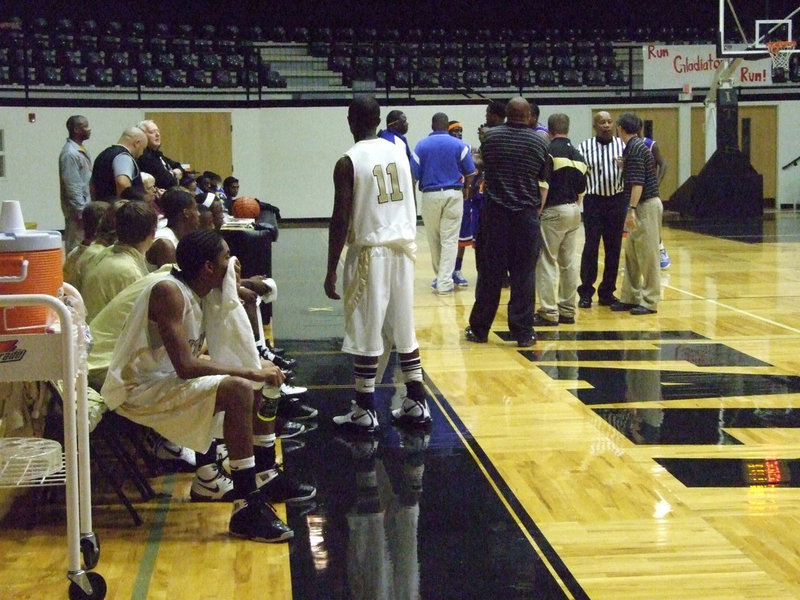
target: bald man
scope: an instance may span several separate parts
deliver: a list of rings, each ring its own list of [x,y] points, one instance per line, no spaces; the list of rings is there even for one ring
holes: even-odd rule
[[[476,237],[476,259],[478,274],[474,304],[465,333],[467,341],[486,344],[499,304],[504,273],[509,272],[511,292],[508,308],[508,329],[519,347],[530,347],[536,342],[533,329],[534,313],[535,269],[541,245],[539,212],[546,199],[552,161],[548,160],[548,143],[530,127],[531,110],[527,101],[519,96],[510,100],[506,108],[507,123],[486,130],[481,146],[485,178],[484,200]]]
[[[593,118],[595,136],[584,141],[578,147],[578,151],[584,157],[587,167],[587,188],[583,204],[583,214],[585,237],[580,266],[579,307],[585,309],[590,308],[596,291],[600,306],[612,306],[618,299],[615,294],[622,243],[622,237],[628,204],[623,192],[623,184],[618,162],[622,155],[625,147],[622,140],[614,134],[614,122],[609,111],[598,111]],[[604,265],[602,279],[597,288],[599,246],[602,239],[604,250]]]
[[[142,154],[148,144],[147,135],[139,128],[135,126],[126,129],[122,134],[118,142],[101,152],[95,160],[90,186],[92,200],[106,198],[112,196],[120,196],[123,190],[132,186],[144,191],[140,170],[137,164],[137,160]]]

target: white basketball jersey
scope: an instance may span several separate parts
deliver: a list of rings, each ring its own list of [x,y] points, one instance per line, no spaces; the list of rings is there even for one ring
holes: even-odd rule
[[[416,209],[414,200],[413,183],[409,163],[404,150],[382,138],[359,141],[345,153],[353,163],[354,176],[353,207],[347,242],[349,246],[405,246],[414,242],[416,235]]]

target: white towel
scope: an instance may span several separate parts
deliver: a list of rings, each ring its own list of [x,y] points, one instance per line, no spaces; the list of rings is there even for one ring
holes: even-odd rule
[[[234,264],[237,259],[231,256],[221,290],[217,289],[212,290],[203,301],[203,316],[210,359],[217,363],[257,369],[261,369],[261,361],[246,312],[238,296]],[[260,389],[263,384],[255,381],[252,384],[253,389]]]

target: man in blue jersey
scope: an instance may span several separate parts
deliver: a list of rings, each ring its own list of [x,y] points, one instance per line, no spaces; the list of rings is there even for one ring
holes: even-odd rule
[[[414,152],[419,162],[418,168],[412,162],[412,169],[416,169],[422,196],[420,207],[429,244],[433,269],[436,277],[432,285],[433,291],[441,295],[453,293],[454,288],[453,273],[455,269],[464,198],[468,195],[471,182],[476,170],[468,145],[459,139],[448,134],[448,116],[443,113],[436,113],[432,119],[432,133],[417,144]]]
[[[399,110],[392,110],[387,114],[386,121],[386,129],[378,131],[378,136],[402,148],[411,163],[413,159],[411,150],[405,135],[407,134],[409,125],[405,113]]]

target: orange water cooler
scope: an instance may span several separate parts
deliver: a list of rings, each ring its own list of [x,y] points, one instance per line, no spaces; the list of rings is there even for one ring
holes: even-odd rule
[[[26,230],[18,201],[3,201],[0,210],[0,295],[35,294],[45,294],[56,297],[63,282],[62,269],[62,240],[59,232],[51,231]],[[0,310],[0,335],[32,333],[44,333],[50,320],[47,307],[36,306],[34,307],[11,307]]]

